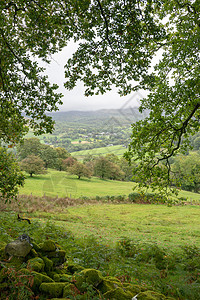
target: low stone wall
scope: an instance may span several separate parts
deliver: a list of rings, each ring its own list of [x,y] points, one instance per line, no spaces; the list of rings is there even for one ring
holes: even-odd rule
[[[24,276],[26,276],[33,279],[31,283],[31,290],[35,297],[42,296],[42,299],[89,299],[144,300],[172,300],[173,298],[167,297],[154,291],[144,290],[140,286],[129,283],[123,283],[115,277],[108,276],[104,277],[99,270],[91,269],[86,269],[81,266],[74,264],[69,264],[66,260],[64,249],[52,240],[47,240],[40,244],[33,243],[28,235],[22,235],[16,240],[1,248],[0,253],[0,299],[7,299],[8,294],[12,289],[12,287],[8,281],[7,273],[9,268],[13,267]]]

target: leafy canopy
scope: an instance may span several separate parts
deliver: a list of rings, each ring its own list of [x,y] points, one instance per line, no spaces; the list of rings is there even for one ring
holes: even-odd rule
[[[136,172],[141,184],[164,188],[170,184],[170,157],[180,151],[184,152],[188,145],[188,136],[199,130],[199,109],[200,105],[199,94],[199,33],[200,29],[199,12],[199,0],[170,0],[74,0],[10,1],[0,1],[0,47],[1,51],[0,62],[0,95],[1,99],[0,114],[0,138],[7,142],[17,142],[26,130],[26,125],[31,126],[36,133],[51,132],[53,127],[52,120],[44,113],[57,109],[57,104],[61,104],[61,95],[56,93],[57,85],[50,85],[36,59],[40,59],[48,62],[50,55],[60,50],[72,39],[78,43],[78,48],[67,62],[65,67],[66,89],[72,89],[80,79],[85,84],[85,95],[102,94],[116,86],[122,96],[142,88],[149,92],[148,97],[141,101],[140,111],[149,110],[149,117],[132,125],[132,141],[126,156],[130,161],[134,158],[137,162]],[[153,68],[153,59],[160,50],[162,57]],[[23,118],[22,111],[30,118]]]

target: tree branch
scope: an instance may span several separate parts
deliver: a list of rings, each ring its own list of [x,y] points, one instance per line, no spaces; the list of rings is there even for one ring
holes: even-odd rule
[[[113,53],[114,53],[114,51],[112,47],[112,44],[109,38],[109,28],[107,19],[105,15],[101,4],[99,0],[97,0],[98,5],[100,9],[102,16],[105,22],[106,30],[106,38],[111,48]]]

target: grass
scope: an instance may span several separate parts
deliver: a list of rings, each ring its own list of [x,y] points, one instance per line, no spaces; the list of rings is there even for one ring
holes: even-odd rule
[[[78,207],[72,207],[68,209],[66,214],[57,215],[55,219],[57,224],[61,224],[72,231],[76,237],[86,237],[93,235],[99,240],[97,241],[113,246],[123,237],[129,238],[135,241],[155,242],[162,246],[166,246],[172,249],[182,244],[194,244],[200,247],[200,215],[199,206],[177,206],[169,207],[162,205],[121,204],[117,205],[107,204],[102,204],[100,205],[94,205]]]
[[[20,189],[19,193],[22,194],[40,196],[46,195],[52,197],[67,197],[74,198],[85,197],[96,198],[96,196],[111,196],[124,195],[128,196],[133,190],[135,183],[131,182],[126,182],[110,180],[103,180],[95,177],[89,178],[91,179],[85,178],[77,179],[77,177],[72,175],[67,174],[66,172],[53,170],[48,170],[48,173],[44,175],[40,175],[32,177],[32,178],[27,176],[24,187]],[[185,191],[180,191],[180,196],[185,198],[187,197],[189,201],[200,201],[200,194],[193,193]]]
[[[49,170],[47,174],[32,177],[27,177],[24,187],[20,189],[20,194],[43,196],[44,194],[48,196],[68,197],[77,198],[82,196],[93,197],[99,196],[114,195],[127,195],[132,192],[132,189],[135,183],[128,182],[124,182],[109,180],[102,180],[98,178],[93,177],[89,179],[85,178],[77,179],[77,176],[69,175],[65,172],[61,172],[53,170]]]
[[[113,145],[115,146],[110,146],[106,147],[96,148],[88,150],[85,150],[73,152],[70,154],[75,157],[79,160],[83,160],[85,156],[90,155],[88,154],[95,156],[104,156],[108,154],[114,154],[120,157],[122,157],[124,153],[127,150],[121,145]]]
[[[21,207],[15,208],[11,205],[6,205],[7,214],[1,207],[0,221],[2,233],[0,237],[0,243],[6,244],[25,232],[38,243],[46,239],[53,239],[63,246],[67,254],[68,262],[77,263],[86,268],[96,268],[106,275],[117,276],[120,280],[135,283],[147,288],[156,290],[175,299],[199,300],[200,287],[199,279],[200,269],[200,258],[199,254],[200,244],[200,213],[199,206],[192,205],[168,207],[164,205],[122,204],[110,204],[100,203],[96,205],[90,202],[80,203],[76,206],[70,207],[70,203],[63,202],[61,211],[56,211],[58,204],[61,208],[61,203],[55,203],[55,199],[38,199],[36,212],[28,213],[27,205],[29,201],[29,207],[34,207],[36,199],[32,196],[27,197],[23,196]],[[17,212],[31,218],[30,226],[26,221],[17,222]],[[52,211],[48,210],[51,204]]]

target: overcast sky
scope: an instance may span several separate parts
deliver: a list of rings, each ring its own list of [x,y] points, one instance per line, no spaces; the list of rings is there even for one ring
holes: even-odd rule
[[[139,93],[133,93],[125,97],[120,97],[116,90],[111,91],[104,95],[95,96],[87,97],[84,96],[84,88],[82,83],[80,83],[71,91],[66,90],[63,85],[65,81],[64,70],[64,65],[66,64],[67,60],[76,49],[76,45],[70,44],[68,47],[64,48],[62,52],[55,54],[53,57],[52,63],[50,65],[46,64],[44,66],[47,74],[51,83],[55,83],[59,86],[59,90],[64,96],[62,99],[63,105],[59,107],[61,111],[82,110],[86,111],[102,109],[117,109],[133,107],[138,107],[139,103],[139,99],[145,94],[141,92]]]

